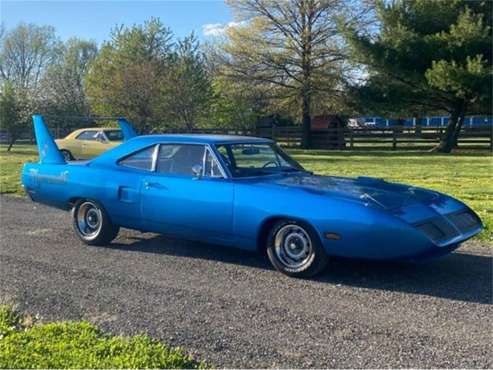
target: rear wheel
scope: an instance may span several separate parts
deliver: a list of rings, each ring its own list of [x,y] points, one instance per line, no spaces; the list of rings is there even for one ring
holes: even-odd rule
[[[321,244],[319,237],[309,225],[299,221],[291,220],[283,220],[276,223],[269,232],[267,251],[269,259],[274,267],[279,271],[287,275],[295,277],[311,277],[321,272],[328,265],[328,257]]]
[[[105,245],[111,242],[117,235],[119,231],[119,227],[112,224],[105,210],[100,204],[93,200],[83,199],[76,203],[72,210],[73,227],[78,237],[85,243],[89,245]]]
[[[71,153],[71,152],[65,149],[60,150],[60,151],[65,161],[71,161],[75,159]]]

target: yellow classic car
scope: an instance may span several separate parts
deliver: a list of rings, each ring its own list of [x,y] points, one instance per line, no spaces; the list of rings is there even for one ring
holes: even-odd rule
[[[121,129],[117,128],[86,128],[75,130],[63,139],[54,140],[66,160],[87,159],[94,157],[122,143],[124,138]]]

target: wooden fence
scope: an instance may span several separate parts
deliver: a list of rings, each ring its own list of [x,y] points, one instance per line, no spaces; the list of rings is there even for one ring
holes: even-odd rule
[[[445,127],[397,127],[381,128],[372,127],[344,128],[335,128],[313,131],[311,133],[311,145],[312,149],[363,150],[425,150],[430,149],[437,145],[444,134]],[[300,126],[273,126],[271,127],[258,127],[254,129],[220,128],[186,130],[180,129],[168,130],[164,133],[191,133],[233,135],[257,136],[275,139],[281,145],[295,148],[301,146],[302,131]],[[485,149],[493,150],[493,126],[464,127],[460,135],[458,145],[459,149]],[[54,127],[50,129],[56,138],[63,137],[74,129],[58,128]],[[34,142],[31,129],[22,136],[22,141]]]
[[[395,150],[399,149],[424,150],[433,148],[439,143],[444,134],[445,127],[401,127],[375,128],[366,127],[362,128],[335,128],[313,131],[311,133],[311,149],[335,149],[342,150],[346,149],[355,150],[361,149],[366,150]],[[197,129],[185,131],[191,133],[220,134],[256,136],[272,138],[285,147],[301,147],[302,130],[300,126],[287,126],[279,127],[273,126],[254,129]],[[486,149],[493,150],[493,126],[482,126],[463,128],[459,137],[458,145],[459,149]],[[180,129],[173,132],[186,132]]]

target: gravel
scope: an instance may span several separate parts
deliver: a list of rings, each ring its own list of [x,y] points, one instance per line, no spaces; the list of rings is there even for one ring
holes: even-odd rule
[[[237,250],[174,239],[153,234],[123,230],[115,241],[107,247],[89,247],[82,244],[72,232],[68,213],[36,204],[26,199],[1,196],[0,201],[1,230],[0,255],[0,299],[4,302],[14,302],[21,310],[42,316],[43,320],[87,320],[110,332],[124,335],[146,333],[172,346],[180,346],[194,356],[218,367],[348,367],[352,368],[399,367],[493,368],[492,321],[492,249],[477,242],[466,243],[458,252],[439,260],[425,264],[383,263],[337,259],[332,261],[325,275],[312,280],[300,280],[286,277],[275,271],[257,255]]]

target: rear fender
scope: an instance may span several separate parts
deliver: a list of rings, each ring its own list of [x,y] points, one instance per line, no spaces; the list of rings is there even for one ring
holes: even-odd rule
[[[70,176],[69,165],[58,165],[26,163],[23,168],[21,178],[24,189],[32,200],[38,202],[59,208],[68,209],[68,200],[70,190],[69,183]]]

